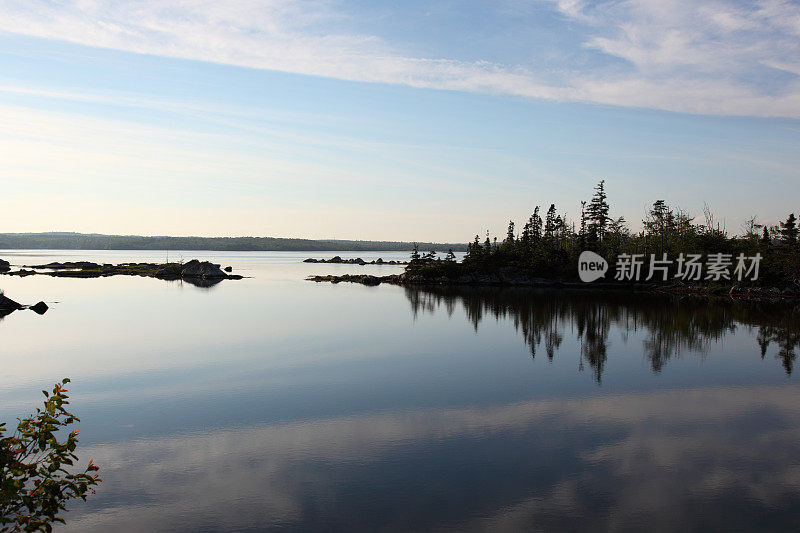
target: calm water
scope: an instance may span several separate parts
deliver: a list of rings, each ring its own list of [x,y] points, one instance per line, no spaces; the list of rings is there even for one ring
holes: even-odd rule
[[[0,288],[21,303],[48,302],[53,307],[44,316],[19,311],[0,321],[0,419],[8,421],[34,410],[43,389],[64,376],[72,377],[73,407],[82,419],[79,456],[100,463],[104,483],[90,501],[72,506],[67,531],[201,531],[386,529],[391,530],[797,530],[800,526],[800,388],[793,368],[800,345],[800,320],[786,309],[684,300],[511,290],[408,290],[401,287],[316,284],[304,281],[306,275],[345,272],[393,273],[402,267],[301,264],[305,256],[330,257],[333,253],[183,253],[183,258],[211,259],[252,278],[204,288],[152,279],[121,277],[90,279],[0,277]],[[110,262],[165,260],[164,252],[0,252],[15,265],[82,259]],[[406,254],[341,254],[345,257],[404,258]]]

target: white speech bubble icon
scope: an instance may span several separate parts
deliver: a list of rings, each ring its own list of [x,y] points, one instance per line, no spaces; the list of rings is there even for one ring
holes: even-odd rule
[[[580,279],[584,282],[592,282],[604,276],[608,269],[608,263],[603,257],[591,251],[584,251],[579,255],[578,266],[578,271]]]

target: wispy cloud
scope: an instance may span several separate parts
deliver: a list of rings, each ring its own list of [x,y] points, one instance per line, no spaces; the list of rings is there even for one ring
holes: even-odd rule
[[[800,44],[800,5],[783,0],[768,0],[742,5],[731,1],[697,2],[690,0],[626,0],[611,2],[586,2],[579,0],[540,0],[558,14],[581,48],[606,61],[575,60],[553,68],[436,56],[434,49],[428,58],[407,52],[380,35],[382,27],[354,29],[356,15],[346,13],[346,6],[334,0],[246,0],[233,5],[195,0],[153,0],[133,3],[97,0],[77,0],[55,3],[36,0],[24,3],[0,0],[0,30],[4,31],[126,51],[359,81],[387,83],[429,88],[512,95],[533,98],[644,107],[692,113],[767,116],[800,118]],[[537,22],[532,19],[530,31],[535,31]]]

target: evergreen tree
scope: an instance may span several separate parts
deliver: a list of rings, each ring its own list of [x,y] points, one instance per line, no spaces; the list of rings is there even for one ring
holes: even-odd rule
[[[531,237],[532,233],[530,220],[524,224],[519,240],[523,245],[526,249],[531,243]]]
[[[507,232],[507,237],[506,242],[513,245],[515,241],[515,236],[514,234],[515,226],[514,222],[510,219]]]
[[[414,243],[411,255],[411,260],[414,261],[418,261],[420,258],[419,248],[417,243]]]
[[[768,246],[771,244],[771,240],[769,230],[766,224],[763,228],[762,238],[761,236],[760,243],[763,245]]]
[[[550,239],[554,238],[554,233],[556,228],[555,225],[556,209],[554,204],[551,204],[546,214],[545,222],[544,227],[544,234],[545,238]]]
[[[565,241],[565,236],[566,224],[564,219],[559,215],[557,215],[554,221],[554,235],[556,239],[556,247],[560,250],[563,246]]]
[[[536,206],[533,214],[530,221],[531,223],[532,239],[534,243],[538,242],[542,235],[542,227],[543,225],[541,216],[539,214],[540,210],[539,206]]]
[[[667,205],[664,200],[657,200],[646,218],[643,222],[648,239],[655,242],[659,253],[666,250],[670,244],[669,239],[670,234],[674,231],[675,225],[675,217],[674,213]]]
[[[586,211],[586,217],[589,223],[588,226],[589,233],[595,235],[598,242],[602,242],[609,222],[609,207],[606,194],[604,190],[604,180],[601,180],[595,188],[595,193],[590,202]]]
[[[482,257],[482,248],[480,243],[479,236],[476,234],[473,242],[469,244],[467,248],[467,252],[464,259],[465,263],[470,263],[474,264],[479,263]]]
[[[785,222],[780,222],[780,231],[781,239],[783,243],[791,246],[797,244],[798,236],[797,220],[793,212],[791,213]]]

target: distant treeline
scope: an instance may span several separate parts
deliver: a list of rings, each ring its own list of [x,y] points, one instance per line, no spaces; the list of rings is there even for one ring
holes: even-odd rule
[[[0,233],[0,249],[65,249],[98,250],[198,250],[229,251],[411,251],[414,243],[391,241],[318,240],[265,237],[182,237],[88,234],[65,232],[51,232],[47,233]],[[425,248],[444,251],[450,248],[459,251],[466,251],[466,244],[418,243]]]

